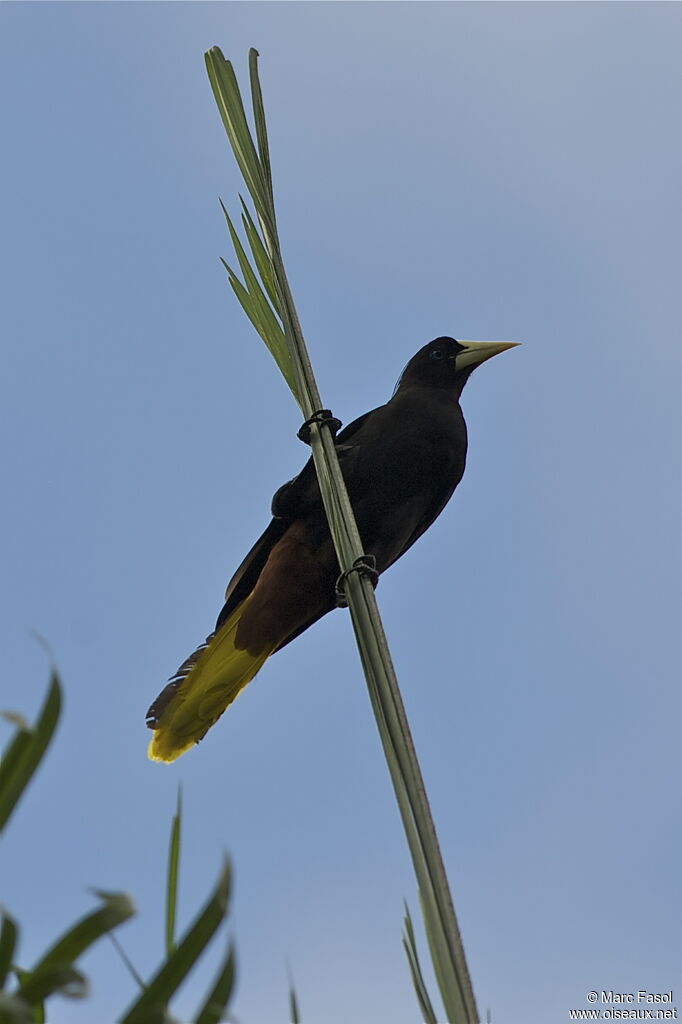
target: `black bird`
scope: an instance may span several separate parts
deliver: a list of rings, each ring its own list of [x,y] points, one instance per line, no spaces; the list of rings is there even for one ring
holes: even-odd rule
[[[272,521],[237,570],[227,588],[224,604],[213,633],[181,666],[147,712],[147,725],[155,731],[148,752],[153,760],[171,762],[201,739],[272,654],[286,645],[336,605],[335,585],[340,570],[323,508],[313,463],[310,458],[299,475],[276,491],[272,504]],[[337,451],[365,552],[373,557],[379,574],[406,552],[442,511],[464,474],[468,434],[458,398],[475,366],[515,344],[508,342],[469,342],[441,336],[420,349],[405,367],[391,400],[350,423],[336,438]]]

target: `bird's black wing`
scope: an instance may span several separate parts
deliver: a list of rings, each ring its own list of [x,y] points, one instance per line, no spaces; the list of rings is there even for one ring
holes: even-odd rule
[[[384,407],[381,406],[371,410],[357,418],[340,431],[336,439],[336,443],[337,447],[342,447],[350,442],[354,436],[379,409]]]
[[[445,496],[436,498],[428,507],[424,508],[423,513],[415,525],[412,531],[401,546],[399,550],[390,560],[385,568],[387,568],[400,558],[419,538],[431,525],[438,517],[448,503],[454,491],[455,487]]]
[[[317,478],[312,457],[311,457],[297,476],[280,487],[273,497],[271,509],[274,517],[290,520],[318,506],[321,500]],[[376,410],[372,410],[353,421],[338,434],[335,441],[338,456],[343,467],[344,458],[355,446],[353,440],[363,426]]]
[[[227,586],[224,605],[217,620],[216,630],[223,624],[234,610],[252,591],[262,571],[273,548],[282,537],[293,520],[320,506],[321,500],[313,461],[311,457],[298,475],[278,489],[272,500],[273,519],[241,563]],[[372,414],[370,411],[352,422],[340,432],[336,439],[337,450],[342,464],[345,454],[351,450],[353,437]]]
[[[223,624],[233,611],[251,592],[256,583],[272,549],[283,535],[289,524],[285,519],[273,519],[241,563],[228,584],[225,595],[225,602],[216,624],[216,630]]]

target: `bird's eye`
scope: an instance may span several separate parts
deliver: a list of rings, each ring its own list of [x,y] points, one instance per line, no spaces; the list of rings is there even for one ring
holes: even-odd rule
[[[439,361],[444,358],[444,351],[439,348],[431,351],[430,356],[431,360]]]

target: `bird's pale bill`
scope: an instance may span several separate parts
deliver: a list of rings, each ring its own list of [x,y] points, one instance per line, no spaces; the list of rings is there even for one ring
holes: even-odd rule
[[[460,345],[466,349],[456,355],[455,364],[458,371],[469,366],[475,366],[511,347],[515,347],[520,343],[505,341],[475,341],[458,339]]]

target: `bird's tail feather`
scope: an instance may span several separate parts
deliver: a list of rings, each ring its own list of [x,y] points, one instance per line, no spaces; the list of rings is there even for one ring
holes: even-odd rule
[[[255,654],[236,647],[235,640],[238,624],[249,598],[246,597],[217,631],[209,635],[204,643],[183,663],[148,711],[147,724],[154,732],[147,754],[154,761],[171,762],[200,740],[242,690],[254,677],[274,649],[273,644]]]

